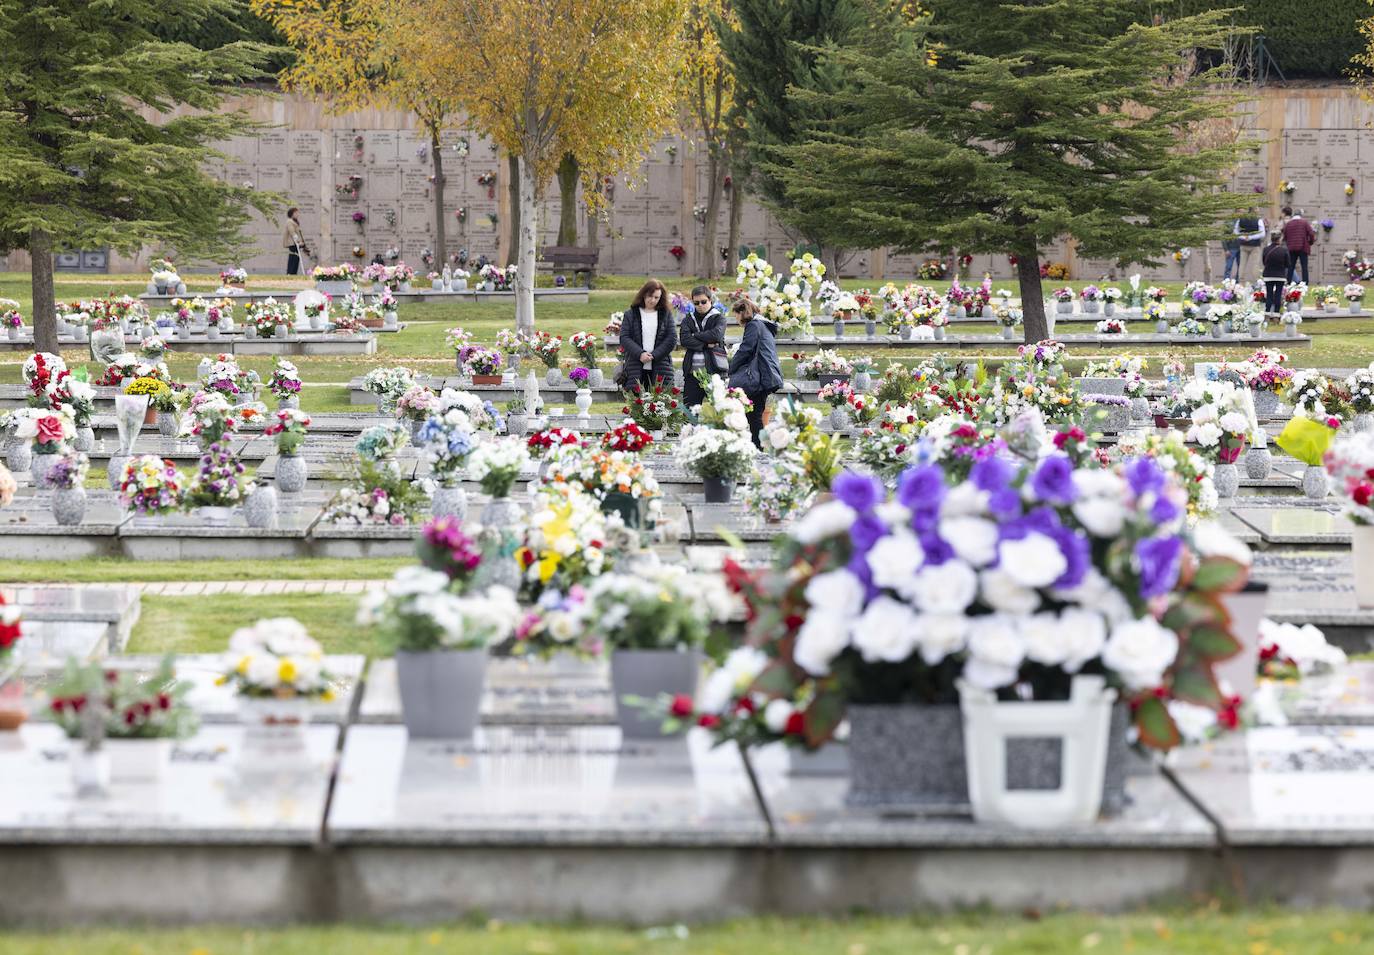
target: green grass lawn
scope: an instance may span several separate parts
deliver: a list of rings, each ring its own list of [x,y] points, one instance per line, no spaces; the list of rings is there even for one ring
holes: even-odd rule
[[[64,932],[49,934],[10,932],[0,937],[0,955],[367,955],[640,955],[1032,955],[1067,955],[1081,952],[1141,955],[1350,955],[1367,950],[1367,939],[1374,938],[1374,915],[1348,912],[1238,913],[1199,912],[1100,917],[1089,914],[1056,915],[1040,919],[971,915],[907,919],[801,920],[755,919],[687,929],[668,927],[650,930],[510,925],[494,921],[470,926],[292,928],[266,930],[212,929]]]
[[[397,569],[415,563],[411,558],[373,558],[366,560],[322,558],[295,558],[288,560],[146,561],[137,562],[107,558],[85,558],[68,560],[36,560],[16,562],[0,571],[0,581],[7,583],[33,583],[56,582],[79,583],[276,580],[385,579]]]
[[[131,636],[127,653],[211,653],[224,651],[232,631],[268,617],[291,617],[299,620],[328,653],[360,653],[375,656],[387,653],[379,645],[371,628],[354,623],[359,594],[283,594],[268,596],[246,596],[237,593],[190,597],[146,596],[142,598],[140,619]]]

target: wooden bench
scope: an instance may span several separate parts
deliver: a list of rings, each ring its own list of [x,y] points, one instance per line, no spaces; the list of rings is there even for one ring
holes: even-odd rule
[[[543,248],[541,259],[538,264],[538,268],[557,272],[570,269],[575,284],[580,276],[586,287],[591,290],[600,251],[592,247],[577,247],[549,246]]]

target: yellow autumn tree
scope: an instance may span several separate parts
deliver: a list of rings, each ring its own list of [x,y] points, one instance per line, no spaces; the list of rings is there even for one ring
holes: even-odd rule
[[[679,88],[677,78],[686,51],[679,42],[688,0],[421,0],[392,0],[401,5],[435,7],[433,22],[443,29],[409,30],[405,44],[413,58],[446,64],[440,95],[459,103],[475,126],[519,159],[519,228],[517,240],[516,327],[533,329],[538,202],[561,160],[571,154],[584,172],[584,192],[592,202],[603,193],[587,177],[613,176],[638,165],[657,137],[674,124]]]
[[[446,260],[446,223],[443,199],[444,177],[440,133],[447,120],[461,112],[459,102],[449,94],[442,77],[449,65],[415,56],[409,37],[416,28],[439,29],[433,0],[250,0],[251,9],[278,28],[297,53],[296,62],[279,76],[283,87],[324,97],[331,112],[344,112],[376,106],[413,112],[428,137],[434,180],[435,254],[438,264]]]

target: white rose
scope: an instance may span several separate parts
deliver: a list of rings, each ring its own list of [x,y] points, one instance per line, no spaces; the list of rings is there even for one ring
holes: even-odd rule
[[[947,657],[963,650],[966,644],[969,625],[969,619],[961,614],[941,615],[927,614],[918,618],[917,642],[923,661],[928,665],[935,666]]]
[[[1100,655],[1106,640],[1106,623],[1102,615],[1094,610],[1071,608],[1066,608],[1059,615],[1060,630],[1065,652],[1061,664],[1068,673],[1076,673],[1088,662]]]
[[[822,540],[849,531],[857,515],[848,505],[838,500],[832,500],[813,507],[792,528],[792,537],[800,543],[807,545],[814,544]]]
[[[727,428],[738,431],[744,431],[748,429],[748,422],[744,413],[740,411],[728,413],[724,418],[724,423]]]
[[[1248,433],[1249,429],[1249,422],[1246,416],[1240,412],[1232,411],[1221,416],[1219,423],[1223,430],[1232,433]]]
[[[1021,624],[1021,633],[1024,640],[1026,657],[1034,662],[1049,666],[1058,666],[1064,663],[1068,654],[1067,636],[1062,630],[1059,616],[1053,613],[1044,612],[1035,614],[1024,619]]]
[[[1097,496],[1081,498],[1072,505],[1072,513],[1089,533],[1098,538],[1112,538],[1120,534],[1125,522],[1125,509],[1119,499]]]
[[[849,644],[849,622],[845,616],[827,612],[812,611],[807,617],[799,631],[793,654],[795,662],[811,675],[822,676],[828,674],[831,662]]]
[[[1020,540],[1003,541],[999,547],[999,567],[1007,572],[1016,583],[1026,587],[1036,588],[1048,586],[1064,574],[1067,567],[1067,561],[1054,540],[1042,534],[1032,533]]]
[[[948,542],[960,559],[976,567],[984,567],[996,557],[998,535],[996,525],[990,521],[977,517],[961,516],[943,519],[939,526],[939,536]]]
[[[771,732],[779,734],[784,732],[788,721],[796,709],[790,701],[782,699],[773,699],[764,707],[763,716],[765,724]]]
[[[945,518],[954,518],[969,515],[980,515],[986,513],[988,494],[971,483],[965,482],[950,489],[941,503],[941,515]]]
[[[852,639],[854,645],[868,662],[883,662],[896,663],[905,660],[914,652],[917,641],[918,618],[907,605],[887,597],[878,597],[866,610],[854,625]]]
[[[1191,433],[1192,440],[1204,447],[1212,447],[1218,445],[1222,434],[1221,429],[1215,424],[1207,423],[1195,427]]]
[[[962,614],[974,600],[978,591],[978,580],[976,572],[967,564],[957,560],[951,560],[941,565],[926,568],[915,578],[910,590],[910,595],[925,614]]]
[[[902,531],[878,540],[868,554],[866,559],[876,586],[900,591],[910,585],[925,559],[924,551],[913,534]]]
[[[722,714],[734,696],[735,684],[734,675],[722,668],[712,673],[703,684],[699,697],[698,705],[703,712],[714,714]]]
[[[963,669],[963,678],[972,685],[984,689],[992,690],[1014,683],[1025,656],[1025,648],[1015,618],[1002,615],[974,617],[970,622],[968,645],[970,656]]]
[[[817,611],[847,617],[857,616],[862,609],[865,598],[865,589],[861,581],[849,571],[841,569],[817,575],[808,582],[804,592],[809,605]]]
[[[1117,673],[1130,690],[1148,689],[1159,686],[1165,672],[1177,657],[1178,643],[1177,635],[1161,626],[1152,616],[1115,625],[1101,655],[1104,665]]]
[[[980,579],[981,600],[996,612],[1021,615],[1029,614],[1039,608],[1041,599],[1037,591],[1020,585],[1004,570],[997,568],[989,568],[981,572]]]

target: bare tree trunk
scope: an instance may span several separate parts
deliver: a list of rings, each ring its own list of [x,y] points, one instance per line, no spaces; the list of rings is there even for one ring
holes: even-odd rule
[[[503,265],[518,264],[518,249],[522,218],[522,193],[520,185],[521,165],[519,157],[515,155],[508,155],[507,189],[509,212],[508,237],[506,260]]]
[[[577,217],[578,207],[576,194],[580,171],[580,167],[575,157],[569,153],[564,156],[556,172],[560,190],[560,206],[559,227],[556,242],[557,246],[576,246],[578,231]]]
[[[1032,343],[1049,338],[1048,322],[1045,313],[1041,278],[1039,268],[1038,249],[1031,243],[1016,251],[1018,258],[1017,268],[1019,289],[1023,314],[1025,343]]]
[[[30,231],[28,247],[31,259],[31,292],[33,305],[32,320],[34,332],[34,351],[58,353],[59,349],[56,323],[51,236],[46,231],[35,228]]]
[[[708,187],[703,237],[700,260],[702,276],[709,279],[719,274],[720,264],[719,251],[717,247],[718,219],[723,190],[724,174],[724,166],[718,149],[712,146],[708,151]]]
[[[726,262],[726,275],[734,275],[738,268],[740,237],[740,227],[742,215],[743,197],[743,190],[739,184],[735,183],[731,191],[727,238],[728,252]]]
[[[517,181],[518,189],[519,228],[517,233],[516,318],[517,330],[528,332],[534,331],[534,293],[537,227],[537,200],[534,168],[522,157],[517,163],[519,177]]]
[[[1213,265],[1210,242],[1204,242],[1202,248],[1203,266],[1204,276],[1203,280],[1206,284],[1211,285],[1213,278]]]
[[[434,173],[435,257],[433,269],[441,272],[447,260],[446,243],[446,227],[444,197],[444,177],[441,148],[438,124],[429,126],[430,138],[430,147]]]

